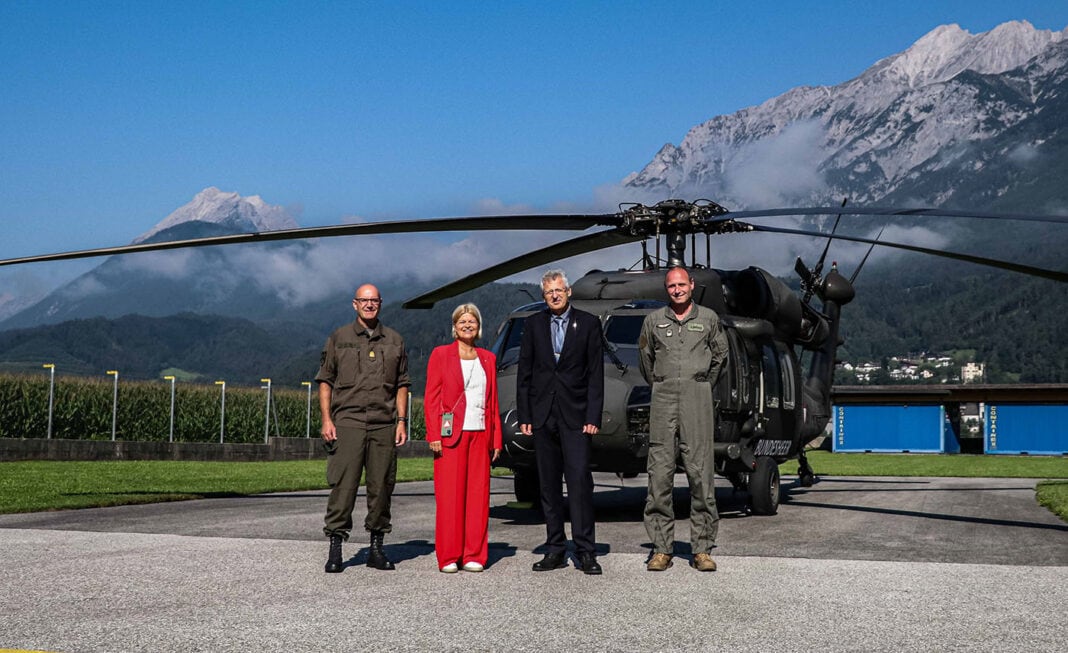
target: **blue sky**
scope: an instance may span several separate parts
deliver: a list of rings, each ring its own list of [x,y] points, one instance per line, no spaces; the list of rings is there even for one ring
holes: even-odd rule
[[[1059,30],[1068,25],[1068,2],[1017,0],[854,2],[474,2],[469,3],[171,2],[5,2],[0,10],[0,258],[126,243],[210,185],[293,208],[301,225],[335,224],[355,214],[371,220],[468,214],[488,201],[546,210],[592,202],[593,190],[643,167],[665,142],[679,143],[690,126],[753,105],[800,85],[837,84],[857,75],[881,58],[901,51],[939,24],[956,23],[975,34],[1012,19],[1026,19],[1039,28]]]

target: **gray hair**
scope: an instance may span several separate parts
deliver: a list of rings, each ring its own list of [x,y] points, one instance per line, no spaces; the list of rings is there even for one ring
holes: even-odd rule
[[[451,321],[453,325],[451,333],[454,340],[458,339],[459,335],[455,327],[456,322],[464,315],[468,314],[472,315],[477,320],[479,327],[478,333],[476,339],[481,339],[483,335],[482,326],[483,322],[481,314],[476,305],[472,303],[465,303],[456,307],[452,313]]]
[[[550,269],[543,274],[541,280],[542,286],[551,281],[557,279],[561,279],[566,287],[571,287],[565,272],[561,269]]]

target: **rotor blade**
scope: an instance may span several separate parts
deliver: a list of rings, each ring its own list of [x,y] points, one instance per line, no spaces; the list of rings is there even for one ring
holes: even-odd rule
[[[0,260],[0,266],[34,262],[66,260],[110,255],[229,244],[280,241],[343,236],[451,231],[516,230],[582,230],[595,226],[617,226],[621,220],[614,214],[597,215],[513,215],[445,218],[337,225],[257,232],[160,242],[145,243],[32,256]]]
[[[407,309],[431,309],[435,303],[488,283],[534,267],[565,258],[614,246],[643,240],[643,236],[624,233],[616,230],[607,230],[557,243],[535,251],[524,254],[473,274],[406,301],[402,306]]]
[[[834,235],[835,239],[864,243],[917,252],[941,257],[970,262],[985,266],[998,268],[1068,283],[1068,273],[1040,268],[982,257],[933,249],[912,245],[852,236]],[[814,231],[774,227],[759,225],[748,225],[755,231],[809,236],[821,238],[827,238],[828,234]]]
[[[930,208],[899,209],[883,207],[859,207],[855,206],[850,208],[836,207],[785,208],[729,212],[710,219],[717,222],[726,220],[784,216],[829,215],[833,214],[852,215],[899,216],[927,216],[978,219],[1013,220],[1062,223],[1068,223],[1068,216],[1031,214],[1012,214],[990,213]]]

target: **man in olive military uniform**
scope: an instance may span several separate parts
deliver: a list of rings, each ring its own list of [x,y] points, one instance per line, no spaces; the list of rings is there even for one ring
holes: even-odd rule
[[[715,571],[716,565],[710,554],[718,533],[719,517],[715,501],[713,436],[714,424],[712,388],[727,358],[728,343],[716,312],[692,302],[693,280],[686,268],[674,267],[668,271],[664,281],[670,304],[645,316],[639,340],[640,371],[652,388],[649,422],[650,438],[647,463],[648,495],[644,511],[644,522],[654,551],[646,566],[649,571],[663,571],[672,565],[674,526],[672,499],[676,461],[680,452],[691,495],[690,523],[694,567],[701,571]]]
[[[382,325],[378,319],[382,300],[377,287],[366,283],[357,289],[353,303],[358,319],[333,332],[326,342],[316,379],[319,383],[319,402],[322,415],[321,434],[328,452],[327,479],[331,489],[325,519],[324,533],[330,538],[329,556],[325,568],[326,573],[342,572],[342,541],[348,539],[353,524],[352,515],[361,478],[366,466],[366,488],[368,512],[363,526],[370,532],[370,549],[367,566],[379,569],[395,569],[383,550],[383,535],[391,530],[391,496],[396,480],[396,448],[407,441],[407,401],[410,383],[404,341],[396,331]]]

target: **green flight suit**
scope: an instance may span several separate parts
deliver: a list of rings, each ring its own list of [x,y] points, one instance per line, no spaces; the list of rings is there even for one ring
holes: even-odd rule
[[[368,511],[364,524],[367,531],[391,532],[391,497],[396,481],[395,417],[397,390],[410,385],[404,341],[397,332],[379,323],[371,333],[354,321],[334,331],[326,342],[316,380],[332,386],[330,412],[337,431],[336,445],[328,449],[327,480],[331,489],[323,531],[327,536],[338,535],[347,540],[353,524],[352,515],[361,478],[366,468],[366,488]]]
[[[644,522],[655,553],[673,554],[674,514],[672,504],[672,491],[677,458],[681,455],[691,494],[691,541],[693,554],[709,553],[715,544],[719,524],[714,485],[714,420],[712,388],[728,355],[727,339],[716,313],[710,308],[693,304],[690,313],[680,322],[668,305],[646,316],[639,339],[640,371],[652,388],[649,422],[650,438],[647,466],[648,478],[648,495],[644,513]]]

